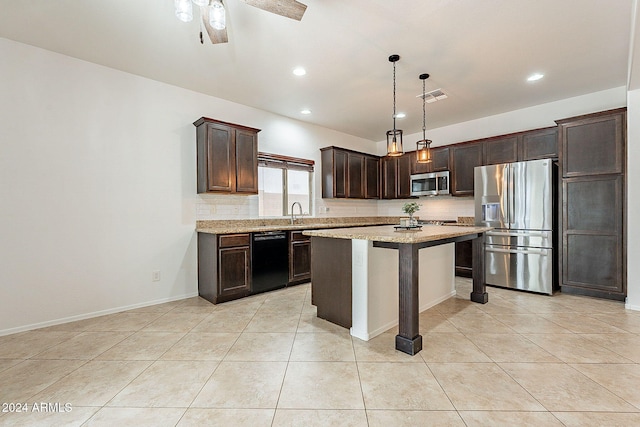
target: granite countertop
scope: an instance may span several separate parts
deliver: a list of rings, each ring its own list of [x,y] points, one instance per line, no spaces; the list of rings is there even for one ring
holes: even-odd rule
[[[293,226],[289,218],[273,219],[224,220],[209,220],[197,221],[196,226],[196,231],[201,233],[216,234],[245,233],[252,232],[275,231],[302,230],[325,228],[360,227],[390,224],[399,224],[400,216],[396,217],[342,217],[320,218],[311,218],[307,217],[297,218]]]
[[[491,227],[482,227],[470,226],[460,227],[455,225],[439,226],[433,226],[427,225],[423,226],[421,230],[416,231],[412,230],[402,230],[398,231],[391,225],[384,226],[364,227],[331,229],[323,230],[307,230],[303,234],[314,237],[323,237],[345,239],[352,239],[367,240],[396,243],[419,243],[444,239],[485,232],[491,230]]]

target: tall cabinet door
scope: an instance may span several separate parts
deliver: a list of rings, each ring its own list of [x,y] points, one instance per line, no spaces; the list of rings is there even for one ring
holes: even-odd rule
[[[258,193],[258,182],[257,175],[255,171],[255,165],[257,165],[257,137],[256,133],[242,130],[236,130],[235,149],[235,168],[236,186],[235,191],[239,193]]]
[[[206,171],[208,175],[207,179],[208,187],[205,191],[220,191],[231,192],[235,190],[235,182],[232,178],[234,177],[235,161],[234,157],[233,144],[234,131],[230,127],[217,124],[211,123],[207,125],[207,141],[206,145],[207,155],[207,164]]]
[[[364,198],[364,186],[365,182],[364,169],[364,155],[353,153],[348,153],[347,170],[348,168],[348,180],[347,197],[352,198]]]
[[[624,166],[626,130],[626,109],[618,109],[559,121],[560,161],[562,172],[562,261],[561,285],[563,292],[580,294],[624,301],[626,293],[625,223],[626,219],[625,192],[625,173]]]
[[[397,157],[391,157],[387,156],[381,158],[382,180],[382,199],[393,199],[397,198],[397,163],[398,165]]]
[[[451,194],[455,196],[474,196],[474,167],[483,165],[483,148],[484,146],[482,142],[475,142],[477,143],[462,144],[450,147],[451,164],[452,168],[451,175]]]
[[[365,198],[370,199],[380,199],[380,160],[376,157],[371,157],[367,156],[365,159]]]

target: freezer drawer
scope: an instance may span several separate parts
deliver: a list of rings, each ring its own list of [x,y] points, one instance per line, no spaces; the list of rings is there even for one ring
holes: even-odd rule
[[[551,230],[513,230],[495,229],[485,233],[486,239],[486,243],[490,245],[494,245],[524,247],[551,248],[553,247],[553,235]]]
[[[539,248],[491,245],[485,245],[485,280],[487,285],[491,285],[548,294],[553,294],[553,250],[549,248]]]

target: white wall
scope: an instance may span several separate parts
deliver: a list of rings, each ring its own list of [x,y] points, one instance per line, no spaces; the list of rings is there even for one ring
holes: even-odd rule
[[[196,195],[195,128],[191,123],[203,115],[260,129],[259,150],[314,159],[320,167],[319,147],[333,145],[374,152],[373,142],[304,123],[0,38],[0,198],[0,335],[114,311],[197,295],[195,222],[196,210],[207,204]],[[251,199],[231,196],[218,205],[219,212],[232,211],[234,206],[251,203]],[[360,202],[344,208],[345,212],[360,209],[376,214],[376,206]],[[150,281],[153,270],[161,271],[161,282]],[[316,194],[320,195],[320,180],[316,180]]]

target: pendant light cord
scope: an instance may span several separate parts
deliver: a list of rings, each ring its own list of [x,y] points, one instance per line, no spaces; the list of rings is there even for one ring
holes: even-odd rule
[[[426,84],[425,86],[426,79],[423,79],[423,97],[422,95],[423,101],[423,128],[422,126],[423,134],[423,140],[426,141],[426,97],[425,93],[426,89]]]
[[[394,139],[395,141],[396,121],[396,63],[394,60],[393,65],[393,121]]]

